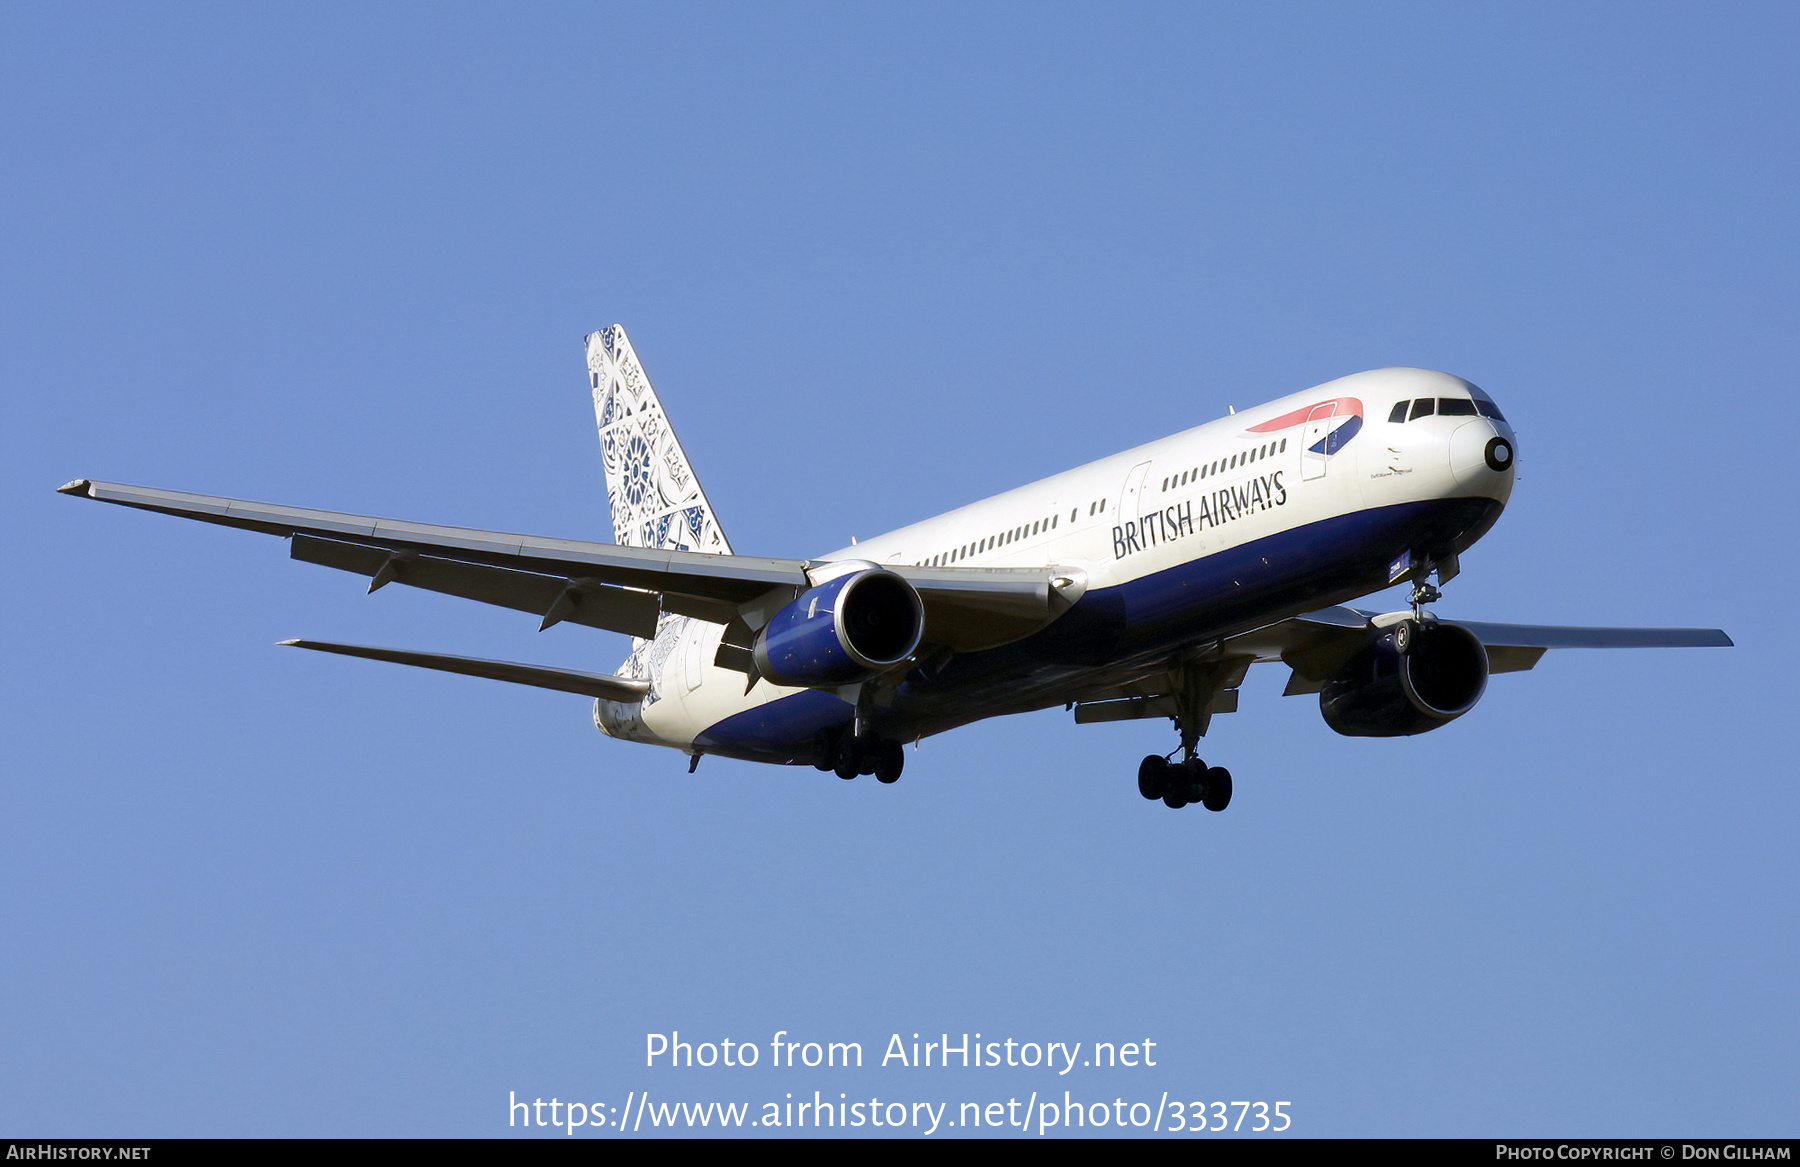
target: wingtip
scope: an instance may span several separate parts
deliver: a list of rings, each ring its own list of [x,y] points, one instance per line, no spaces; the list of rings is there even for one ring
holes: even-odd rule
[[[72,495],[87,496],[91,485],[90,479],[81,478],[67,483],[57,488],[57,492]]]
[[[303,646],[303,641],[300,639],[286,639],[276,642],[277,646],[294,646],[296,647]]]

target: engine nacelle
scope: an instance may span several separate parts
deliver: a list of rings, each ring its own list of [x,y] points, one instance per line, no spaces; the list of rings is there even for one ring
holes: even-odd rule
[[[1394,628],[1348,662],[1320,691],[1320,706],[1325,721],[1337,733],[1348,736],[1409,736],[1440,727],[1471,709],[1484,693],[1490,667],[1484,645],[1472,632],[1456,625],[1430,621],[1409,624],[1410,644],[1403,654],[1395,642],[1407,636]]]
[[[802,686],[854,684],[906,659],[917,648],[924,629],[924,608],[917,591],[899,575],[872,567],[837,577],[810,590],[779,610],[757,637],[754,646],[755,665],[762,676],[779,684]]]

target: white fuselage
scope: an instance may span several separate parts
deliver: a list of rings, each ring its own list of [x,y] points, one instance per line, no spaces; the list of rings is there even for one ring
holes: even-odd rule
[[[856,559],[887,565],[998,567],[1069,567],[1085,573],[1088,598],[1334,518],[1414,503],[1463,498],[1490,499],[1503,507],[1513,486],[1512,431],[1484,393],[1457,377],[1427,370],[1396,368],[1361,373],[1245,410],[830,553],[821,560]],[[602,729],[615,735],[691,750],[708,728],[805,691],[759,682],[746,694],[744,675],[712,664],[723,626],[673,617],[667,621],[649,657],[653,694],[640,708],[601,703],[595,714]],[[1397,403],[1423,401],[1475,402],[1401,422],[1390,421]],[[1495,438],[1503,441],[1504,466],[1494,466]],[[1315,607],[1346,598],[1319,594]],[[1288,614],[1270,610],[1267,621]]]

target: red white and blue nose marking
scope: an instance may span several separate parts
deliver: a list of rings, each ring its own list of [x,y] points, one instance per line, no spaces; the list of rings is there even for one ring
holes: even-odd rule
[[[1250,428],[1248,432],[1257,434],[1272,433],[1302,425],[1310,426],[1307,437],[1320,433],[1306,448],[1306,452],[1328,457],[1342,449],[1362,428],[1364,417],[1363,402],[1355,397],[1340,397],[1311,404]]]

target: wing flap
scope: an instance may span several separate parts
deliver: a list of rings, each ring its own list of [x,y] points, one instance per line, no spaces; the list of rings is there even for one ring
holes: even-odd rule
[[[628,703],[641,699],[648,690],[648,682],[614,675],[432,653],[296,639],[277,642],[282,645],[498,680],[516,684],[574,693],[589,697]]]
[[[661,606],[655,594],[606,585],[590,579],[577,580],[437,558],[297,534],[291,541],[291,558],[372,577],[371,592],[392,582],[540,615],[546,627],[562,620],[646,639],[654,637]]]

